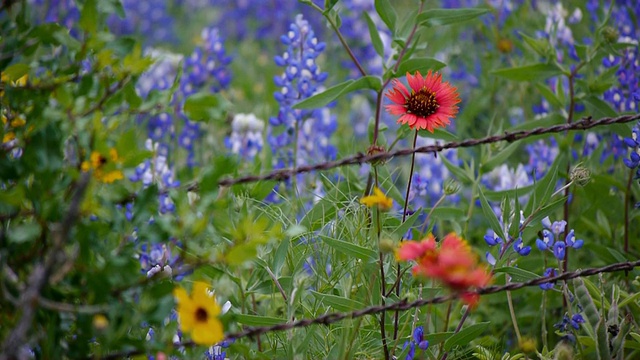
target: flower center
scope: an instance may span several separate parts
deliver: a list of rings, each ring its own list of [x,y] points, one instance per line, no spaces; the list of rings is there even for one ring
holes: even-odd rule
[[[416,115],[420,117],[426,117],[435,113],[440,106],[436,99],[435,93],[430,91],[426,88],[422,88],[415,93],[410,96],[406,104],[407,112]]]
[[[204,308],[200,307],[196,309],[195,316],[197,322],[206,322],[208,317],[207,311]]]

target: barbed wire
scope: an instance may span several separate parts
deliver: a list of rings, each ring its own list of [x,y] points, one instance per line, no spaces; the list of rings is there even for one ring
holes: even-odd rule
[[[451,293],[453,294],[424,299],[420,299],[410,302],[406,298],[391,304],[373,306],[346,313],[330,313],[314,318],[305,319],[269,326],[248,328],[238,332],[227,333],[224,340],[234,341],[243,338],[251,338],[271,332],[283,331],[315,325],[329,325],[347,319],[353,319],[389,311],[404,311],[430,304],[439,304],[460,298],[463,293]],[[514,291],[527,287],[584,277],[605,273],[628,271],[640,266],[640,259],[632,262],[620,262],[597,268],[591,268],[564,273],[556,276],[542,277],[523,282],[516,282],[503,285],[495,285],[482,288],[469,292],[473,294],[486,295],[509,291]],[[145,349],[137,349],[128,352],[107,354],[103,359],[116,359],[138,355],[146,353]],[[192,347],[198,345],[191,341],[173,344],[177,347]]]
[[[503,141],[511,142],[538,135],[577,130],[583,130],[606,125],[627,123],[640,119],[640,114],[608,117],[595,121],[590,117],[586,117],[576,122],[532,129],[507,132],[501,135],[494,135],[483,138],[440,144],[430,145],[414,148],[406,148],[388,152],[383,152],[367,155],[360,153],[338,160],[309,165],[301,166],[295,168],[279,169],[260,175],[250,175],[224,179],[218,182],[219,185],[224,186],[268,180],[284,180],[298,174],[321,170],[327,170],[349,165],[378,162],[388,160],[394,157],[407,156],[416,153],[436,153],[448,149],[470,147]],[[197,184],[190,184],[188,190],[197,190]]]
[[[426,299],[420,299],[409,303],[406,299],[387,305],[378,305],[347,313],[331,313],[310,319],[304,319],[272,326],[250,328],[239,332],[226,334],[226,340],[237,339],[247,337],[252,337],[270,332],[280,331],[320,324],[321,325],[328,325],[348,318],[352,319],[383,312],[396,310],[403,311],[430,304],[437,304],[460,298],[462,294],[458,293]],[[471,292],[481,295],[485,295],[508,291],[512,291],[528,287],[549,283],[554,283],[558,281],[564,281],[576,278],[590,276],[602,273],[616,272],[626,270],[631,270],[636,267],[640,266],[640,259],[632,262],[622,262],[612,264],[598,268],[590,268],[571,272],[567,272],[556,276],[536,278],[528,281],[511,283],[504,285],[497,285],[481,288]]]

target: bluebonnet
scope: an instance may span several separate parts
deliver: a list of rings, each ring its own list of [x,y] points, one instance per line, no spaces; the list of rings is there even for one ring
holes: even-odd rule
[[[533,182],[529,175],[525,170],[524,165],[518,164],[516,168],[510,168],[507,164],[503,164],[495,168],[490,172],[482,176],[481,181],[489,190],[498,191],[512,190],[518,188],[522,188],[531,185]],[[492,208],[498,217],[502,217],[502,210],[498,204],[492,204]],[[517,200],[521,203],[526,203],[528,199],[528,195],[522,195]]]
[[[195,48],[191,55],[185,59],[184,68],[184,73],[181,79],[180,88],[182,92],[182,96],[188,96],[207,87],[212,92],[218,92],[228,87],[231,80],[231,73],[229,68],[232,58],[226,54],[226,50],[224,46],[224,40],[220,33],[218,28],[210,27],[202,30],[201,35],[202,45]]]
[[[425,208],[434,206],[444,193],[444,182],[453,176],[446,167],[442,159],[443,156],[450,162],[456,166],[460,163],[455,150],[445,150],[436,157],[431,154],[416,154],[415,161],[416,168],[409,193],[409,202],[416,208],[421,207]],[[427,146],[435,144],[435,140],[428,138],[418,137],[416,144],[417,147]],[[454,203],[460,199],[457,195],[452,195],[448,199]]]
[[[580,324],[585,323],[585,319],[580,313],[576,313],[569,317],[566,313],[563,317],[562,321],[558,323],[554,324],[554,328],[556,328],[562,332],[566,332],[569,330],[569,326],[576,330],[580,329]]]
[[[216,24],[217,27],[224,29],[227,34],[233,34],[236,40],[242,40],[246,38],[263,39],[272,39],[287,31],[287,21],[295,14],[301,13],[307,18],[312,20],[314,27],[320,28],[322,16],[310,7],[301,3],[297,0],[280,0],[276,1],[254,0],[210,0],[210,6],[216,8],[220,15]]]
[[[542,239],[537,239],[536,244],[537,248],[542,251],[548,250],[552,252],[555,257],[559,260],[563,260],[564,258],[567,246],[578,250],[584,245],[584,241],[580,239],[576,240],[574,230],[572,229],[567,232],[566,229],[566,221],[562,220],[551,223],[549,217],[545,217],[542,221],[544,228],[542,231]],[[565,235],[563,240],[561,235]]]
[[[546,21],[544,31],[538,32],[539,37],[548,39],[551,45],[556,51],[556,61],[563,62],[565,57],[565,53],[572,59],[577,61],[579,58],[575,46],[575,42],[573,37],[573,33],[568,24],[580,22],[582,15],[580,9],[576,8],[572,14],[567,19],[567,13],[562,4],[559,2],[549,6],[546,10]]]
[[[544,273],[542,277],[554,277],[558,275],[556,269],[552,268],[547,268]],[[549,290],[553,288],[555,283],[549,282],[548,283],[544,283],[539,285],[539,287],[543,290]]]
[[[56,23],[70,30],[72,35],[77,36],[77,30],[75,27],[80,17],[80,13],[75,0],[28,0],[29,7],[33,12],[36,22]]]
[[[602,60],[605,68],[609,68],[614,66],[618,66],[616,74],[619,83],[608,90],[604,93],[604,99],[613,105],[615,109],[621,112],[632,111],[637,111],[638,107],[639,76],[640,68],[638,42],[640,39],[640,26],[638,26],[637,20],[640,13],[640,7],[637,2],[630,0],[617,1],[610,16],[618,30],[619,36],[617,42],[630,45],[621,51],[621,56],[610,55]]]
[[[141,272],[147,275],[147,277],[151,277],[159,273],[161,273],[172,278],[174,270],[179,270],[181,263],[180,258],[176,255],[172,255],[170,249],[166,244],[158,243],[144,243],[140,246],[139,261],[141,265]],[[180,277],[184,277],[183,273]]]
[[[424,330],[423,326],[419,326],[414,330],[412,338],[410,341],[406,341],[403,346],[403,350],[409,348],[407,355],[405,359],[408,360],[413,360],[415,356],[416,352],[416,347],[424,351],[428,349],[429,345],[429,341],[424,339]]]
[[[269,119],[268,132],[268,140],[271,148],[274,153],[274,167],[279,168],[297,166],[313,162],[325,161],[334,159],[336,155],[336,148],[330,143],[330,138],[337,128],[337,121],[335,116],[331,114],[328,108],[309,110],[293,109],[293,105],[299,101],[310,97],[323,89],[322,84],[327,79],[327,74],[321,71],[316,63],[316,59],[325,48],[325,44],[319,41],[308,23],[302,15],[298,15],[287,33],[281,37],[281,42],[288,47],[283,54],[275,57],[275,63],[279,66],[284,67],[284,72],[273,80],[280,90],[273,95],[280,106],[278,115]],[[320,182],[312,180],[307,176],[309,180],[313,182],[312,187],[322,186]],[[301,176],[296,179],[303,180],[305,177]]]
[[[526,171],[533,176],[535,180],[539,180],[544,177],[558,155],[559,151],[556,140],[552,137],[551,137],[548,144],[545,140],[538,140],[532,144],[525,145],[525,149],[529,156],[529,160],[526,166]]]
[[[107,21],[109,28],[114,34],[121,35],[131,35],[136,34],[140,35],[148,45],[177,41],[173,27],[173,19],[170,15],[168,7],[168,1],[164,0],[148,0],[144,1],[134,0],[123,0],[122,3],[125,14],[125,18],[121,18],[114,14],[109,17]]]
[[[253,114],[235,114],[231,124],[232,133],[225,140],[225,145],[232,153],[237,155],[246,160],[251,160],[260,152],[263,146],[263,132],[265,125],[263,120],[259,119]]]
[[[525,219],[523,211],[520,211],[520,218],[519,222],[520,226],[519,236],[512,240],[512,250],[521,256],[528,256],[531,250],[531,246],[525,246],[522,237],[523,226]],[[484,238],[485,242],[491,247],[499,245],[499,257],[504,256],[507,244],[493,229],[488,229]],[[487,251],[486,256],[487,261],[492,265],[496,264],[496,259],[491,252]],[[499,218],[502,229],[505,234],[508,234],[508,227],[504,225],[504,217],[500,216]]]
[[[382,75],[383,69],[383,65],[391,54],[391,33],[380,18],[375,9],[373,0],[368,1],[354,0],[343,0],[337,4],[342,8],[340,11],[342,21],[340,28],[343,35],[348,40],[350,47],[356,58],[364,68],[367,74]],[[363,15],[364,11],[368,14],[375,24],[383,44],[383,57],[380,56],[373,47],[367,23]],[[354,77],[360,76],[352,60],[351,59],[342,61],[351,71],[351,76]]]

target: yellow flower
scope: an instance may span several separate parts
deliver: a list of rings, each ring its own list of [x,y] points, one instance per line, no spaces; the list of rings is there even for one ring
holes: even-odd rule
[[[100,180],[105,183],[112,183],[118,180],[122,180],[124,178],[123,175],[122,171],[118,170],[114,170],[107,173],[102,176]]]
[[[387,210],[391,208],[393,204],[392,199],[387,197],[378,187],[374,187],[374,194],[362,198],[360,202],[368,207],[372,207],[377,205],[379,209],[383,210]]]
[[[21,117],[16,117],[11,121],[10,126],[14,128],[21,127],[25,125],[26,124],[26,120]]]
[[[12,132],[7,132],[3,137],[2,143],[7,143],[15,139],[15,134]]]
[[[199,345],[211,346],[223,340],[224,338],[223,326],[217,316],[222,312],[214,297],[210,296],[207,290],[207,284],[203,282],[195,282],[190,298],[185,289],[178,287],[174,289],[174,296],[176,299],[178,307],[177,309],[181,331],[191,333],[192,340]]]

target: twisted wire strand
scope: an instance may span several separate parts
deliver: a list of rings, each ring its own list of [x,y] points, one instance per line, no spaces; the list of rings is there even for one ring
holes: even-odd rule
[[[233,178],[222,179],[218,184],[224,186],[268,180],[285,180],[298,174],[321,170],[327,170],[349,165],[378,162],[401,156],[406,156],[416,153],[436,153],[448,149],[470,147],[503,141],[511,142],[538,135],[577,130],[585,130],[596,127],[614,124],[620,124],[640,120],[640,114],[635,114],[616,117],[607,117],[595,121],[590,117],[586,117],[576,122],[532,129],[507,132],[501,135],[494,135],[483,138],[438,144],[412,148],[401,149],[389,152],[383,152],[367,155],[360,153],[338,160],[309,165],[301,166],[294,168],[280,169],[259,175],[250,175]],[[197,184],[190,184],[186,190],[193,191],[197,190]]]
[[[351,319],[362,317],[368,315],[372,315],[386,311],[398,310],[403,311],[430,304],[437,304],[446,302],[460,297],[461,293],[453,293],[453,294],[426,299],[420,299],[409,303],[406,299],[387,305],[383,305],[373,306],[347,313],[330,313],[314,318],[285,323],[272,326],[249,328],[239,332],[229,333],[225,336],[227,340],[248,337],[252,337],[270,332],[289,330],[295,328],[306,327],[317,324],[328,325],[348,318]],[[590,268],[571,272],[567,272],[557,276],[536,278],[528,281],[497,286],[497,285],[485,287],[469,292],[481,295],[485,295],[497,293],[505,291],[513,291],[527,287],[536,286],[547,283],[554,283],[560,281],[564,281],[576,278],[590,276],[602,273],[616,272],[626,270],[631,270],[636,267],[640,266],[640,259],[632,262],[622,262],[612,264],[598,268]]]

